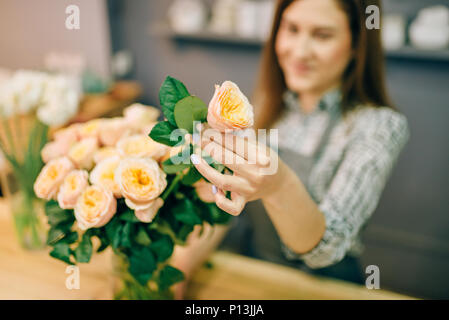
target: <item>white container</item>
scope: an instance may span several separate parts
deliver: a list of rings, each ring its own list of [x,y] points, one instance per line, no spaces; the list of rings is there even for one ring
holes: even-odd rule
[[[254,38],[258,36],[258,29],[259,7],[259,3],[255,1],[242,1],[237,8],[236,14],[235,33],[241,37]]]
[[[201,0],[175,0],[169,9],[168,13],[168,17],[171,28],[176,32],[181,33],[193,33],[201,31],[204,27],[206,23],[207,16],[207,12],[205,7]]]
[[[405,44],[406,32],[405,33],[406,25],[405,18],[400,15],[386,15],[383,20],[382,33],[382,39],[383,47],[388,50],[394,50],[402,48]]]
[[[260,1],[259,4],[258,33],[258,37],[263,40],[266,40],[270,35],[274,18],[275,4],[274,0],[267,0],[265,1]]]
[[[449,47],[449,9],[444,6],[436,6],[427,8],[420,11],[417,17],[413,22],[410,27],[409,35],[412,45],[420,49],[437,50],[443,49]]]

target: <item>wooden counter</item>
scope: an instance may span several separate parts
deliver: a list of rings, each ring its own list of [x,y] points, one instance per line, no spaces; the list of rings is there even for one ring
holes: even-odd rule
[[[197,272],[188,287],[186,298],[191,299],[347,299],[408,299],[408,297],[382,290],[369,290],[363,287],[339,281],[315,277],[294,269],[218,250],[211,258],[212,268],[203,268]],[[65,272],[67,265],[48,256],[48,250],[32,252],[21,250],[15,237],[15,232],[4,201],[0,200],[0,299],[111,299],[112,295],[111,258],[111,251],[100,254],[95,254],[90,264],[80,264],[80,289],[68,290],[65,285],[66,279],[70,274]]]

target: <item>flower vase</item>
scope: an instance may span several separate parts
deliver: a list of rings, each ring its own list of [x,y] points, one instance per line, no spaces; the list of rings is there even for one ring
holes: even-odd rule
[[[17,236],[21,246],[25,249],[41,249],[45,247],[46,241],[46,234],[44,206],[44,202],[36,197],[33,188],[34,181],[36,177],[43,165],[40,154],[40,152],[47,139],[48,127],[38,121],[34,115],[29,116],[17,115],[9,119],[2,119],[0,131],[0,150],[3,154],[4,159],[1,164],[0,177],[2,191],[9,206],[9,211],[13,218]]]
[[[8,174],[3,176],[2,181],[2,189],[5,194],[11,216],[12,216],[16,231],[16,235],[20,244],[24,249],[33,250],[43,249],[46,244],[46,235],[45,220],[44,205],[43,201],[39,199],[32,193],[20,189],[13,174]]]
[[[118,253],[114,253],[112,256],[113,288],[113,298],[116,300],[174,300],[174,294],[171,288],[164,290],[159,290],[157,283],[158,282],[151,279],[144,286],[132,276],[128,270],[129,264],[127,257]],[[158,271],[160,270],[156,270],[153,277],[157,277]],[[162,264],[159,269],[164,266]]]

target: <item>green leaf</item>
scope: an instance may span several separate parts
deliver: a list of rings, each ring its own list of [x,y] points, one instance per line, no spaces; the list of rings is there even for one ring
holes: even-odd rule
[[[120,246],[127,248],[130,248],[132,245],[131,240],[131,236],[133,232],[133,226],[132,222],[127,222],[124,226],[122,230],[121,237]]]
[[[193,133],[193,129],[194,121],[204,122],[206,120],[208,109],[205,103],[199,98],[195,96],[188,96],[177,102],[175,106],[174,113],[175,120],[178,127],[186,130],[190,133]]]
[[[135,215],[134,211],[130,210],[126,210],[126,211],[122,213],[119,215],[119,219],[124,221],[136,223],[140,222],[138,218]]]
[[[158,281],[159,289],[163,291],[167,289],[177,282],[182,282],[185,278],[183,272],[169,265],[167,265],[161,270]]]
[[[215,203],[207,203],[206,205],[209,207],[210,213],[215,224],[227,224],[233,216],[224,211],[217,207]]]
[[[174,164],[172,159],[170,158],[165,161],[162,164],[163,171],[168,174],[175,174],[191,166],[191,164],[183,164],[185,163]]]
[[[121,221],[116,217],[115,217],[105,226],[106,234],[106,235],[111,245],[114,249],[117,249],[120,244],[121,240],[121,232],[123,228],[123,225]]]
[[[146,233],[145,227],[140,226],[137,234],[135,240],[137,243],[143,246],[147,246],[150,245],[151,241],[150,236],[149,238],[147,231]]]
[[[162,163],[162,167],[164,171],[168,174],[174,174],[179,172],[191,166],[190,156],[193,152],[193,148],[192,145],[189,145],[189,148],[184,148],[184,150],[180,152],[176,155],[166,160]]]
[[[152,129],[149,135],[151,139],[162,144],[170,146],[176,146],[184,144],[184,136],[183,131],[172,132],[178,128],[174,126],[167,121],[163,121],[156,124]]]
[[[190,233],[194,230],[194,226],[192,225],[184,224],[186,225],[182,225],[182,226],[179,231],[178,230],[177,236],[181,241],[185,243]]]
[[[173,251],[174,244],[172,240],[169,236],[164,235],[159,239],[151,243],[149,247],[155,255],[158,262],[160,262],[164,261],[170,257],[172,255]]]
[[[78,233],[75,231],[71,231],[71,224],[65,223],[66,224],[61,224],[51,227],[47,235],[47,244],[50,245],[54,245],[59,242],[62,242],[66,243],[71,244],[77,241],[78,239]]]
[[[176,219],[177,220],[185,224],[193,226],[194,225],[198,224],[202,224],[202,220],[200,219],[196,213],[195,208],[193,202],[186,198],[183,199],[178,201],[173,208],[173,213]]]
[[[145,285],[151,277],[153,273],[156,268],[156,262],[152,253],[150,249],[146,247],[138,247],[132,249],[131,254],[129,260],[130,264],[129,267],[129,271],[134,277],[137,281],[143,285]]]
[[[187,173],[181,180],[182,184],[189,186],[193,185],[195,183],[201,179],[202,177],[201,173],[193,166],[191,166],[191,167]]]
[[[110,244],[110,241],[109,243],[108,239],[105,234],[101,233],[102,234],[97,234],[97,236],[101,243],[99,247],[96,252],[101,252],[107,248]]]
[[[78,246],[75,250],[75,255],[74,253],[77,262],[83,263],[87,263],[90,261],[92,254],[93,251],[91,237],[90,233],[88,231],[84,233],[81,241],[78,245]]]
[[[50,226],[54,226],[58,225],[62,223],[72,223],[76,220],[75,219],[73,212],[74,211],[61,209],[56,201],[52,200],[45,203],[45,212],[48,218],[48,222]]]
[[[184,84],[180,81],[172,77],[167,76],[160,89],[159,94],[159,99],[163,112],[169,123],[176,127],[176,122],[174,116],[174,109],[177,102],[182,99],[190,95]]]
[[[73,265],[73,261],[72,263],[70,259],[71,251],[68,243],[57,243],[54,247],[52,251],[50,252],[50,256],[51,256],[64,262],[68,264]]]

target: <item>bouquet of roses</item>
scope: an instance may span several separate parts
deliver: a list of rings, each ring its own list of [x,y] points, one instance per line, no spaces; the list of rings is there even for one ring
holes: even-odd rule
[[[42,149],[42,158],[46,164],[35,181],[34,188],[37,197],[47,200],[46,213],[50,227],[47,242],[53,248],[50,255],[69,264],[89,262],[94,251],[101,252],[110,246],[119,260],[122,273],[123,288],[115,298],[142,299],[173,298],[170,286],[184,279],[183,273],[169,264],[175,245],[185,245],[187,238],[196,226],[203,227],[206,222],[211,225],[228,223],[231,216],[217,207],[211,189],[212,185],[203,178],[189,160],[195,148],[188,137],[194,132],[194,122],[207,122],[215,128],[245,128],[252,125],[252,106],[243,117],[238,104],[245,103],[245,108],[249,105],[246,99],[235,84],[228,82],[216,87],[216,92],[208,108],[198,97],[190,95],[185,86],[177,80],[168,76],[160,89],[159,98],[166,121],[156,122],[160,110],[138,104],[128,107],[124,112],[124,117],[108,119],[96,119],[83,124],[74,124],[55,133],[54,140]],[[217,171],[224,172],[225,166],[204,155],[207,160]]]

